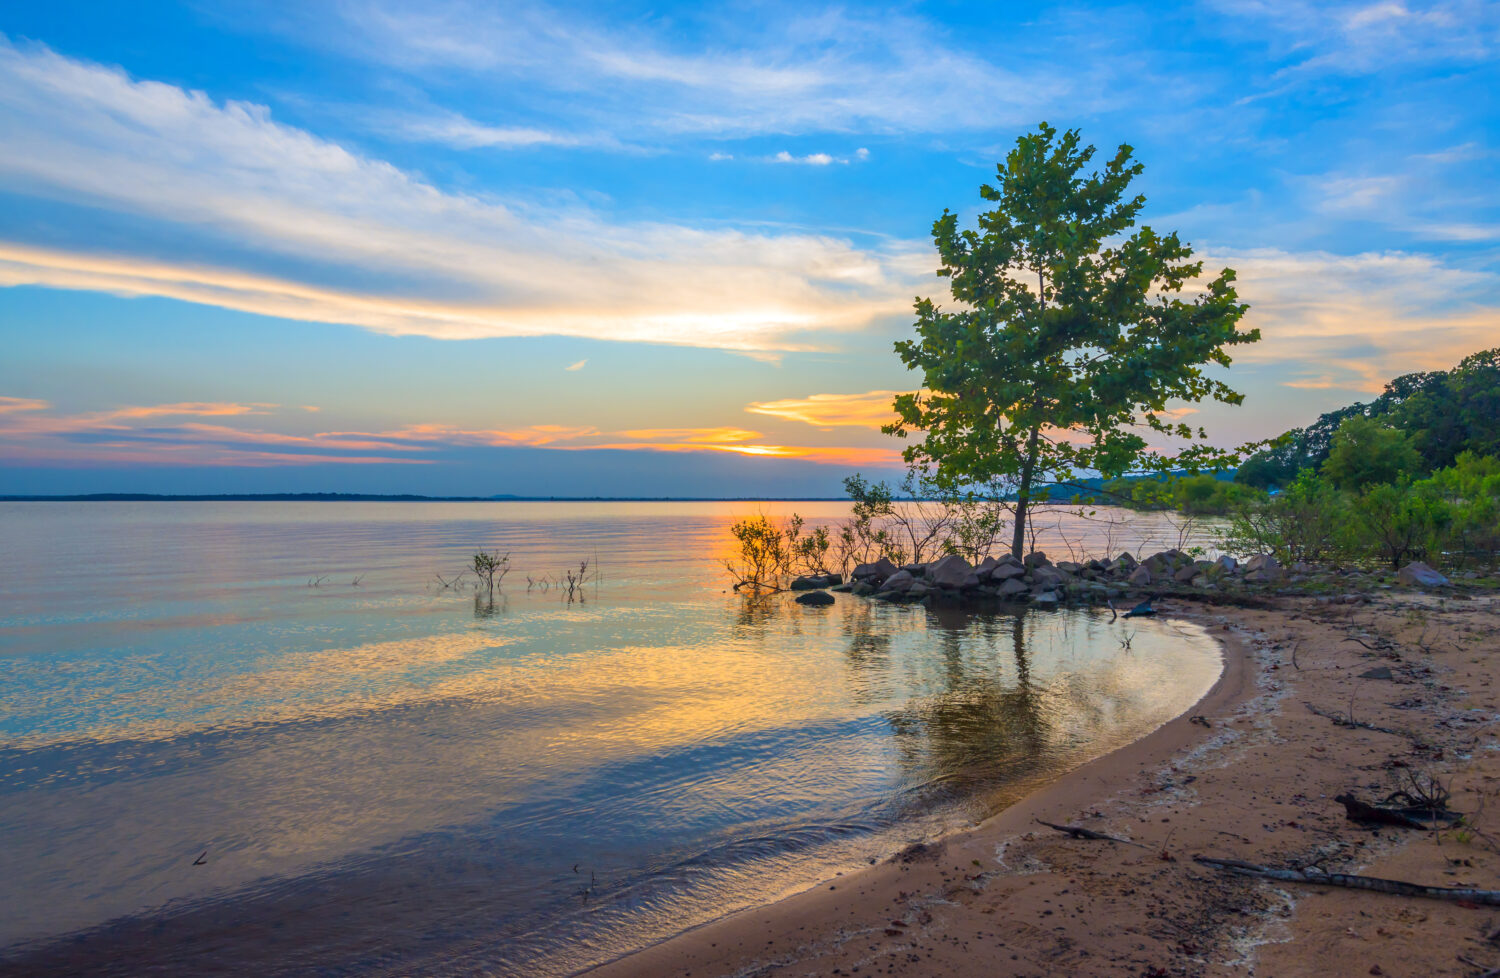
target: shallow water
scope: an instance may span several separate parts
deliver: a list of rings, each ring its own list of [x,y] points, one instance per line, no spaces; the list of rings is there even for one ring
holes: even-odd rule
[[[0,906],[0,962],[7,971],[89,970],[98,973],[419,973],[567,974],[736,908],[764,901],[984,816],[1057,773],[1141,736],[1195,702],[1219,674],[1218,649],[1197,627],[1165,621],[1119,623],[1087,611],[980,615],[881,605],[844,595],[831,608],[802,608],[783,595],[754,601],[726,592],[727,527],[738,515],[798,511],[815,521],[842,515],[842,504],[667,503],[0,503]],[[1158,517],[1115,514],[1119,521],[1043,522],[1041,545],[1099,550],[1174,546],[1179,530]],[[496,598],[443,586],[479,547],[512,552],[512,569]],[[554,582],[587,558],[592,579],[572,602]]]

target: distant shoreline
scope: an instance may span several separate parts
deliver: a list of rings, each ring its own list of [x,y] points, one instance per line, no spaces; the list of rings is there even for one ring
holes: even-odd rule
[[[0,502],[794,502],[848,502],[848,498],[834,497],[626,497],[606,496],[578,497],[496,495],[487,497],[473,496],[429,496],[410,494],[304,493],[186,494],[93,493],[69,495],[0,495]]]

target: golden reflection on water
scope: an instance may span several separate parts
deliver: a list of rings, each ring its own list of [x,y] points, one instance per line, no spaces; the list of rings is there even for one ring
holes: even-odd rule
[[[423,914],[483,917],[490,941],[555,920],[550,930],[597,949],[645,939],[767,894],[898,839],[903,826],[978,816],[1018,790],[1140,735],[1182,710],[1214,682],[1219,658],[1202,630],[1161,620],[1131,625],[1132,650],[1121,648],[1124,626],[1084,612],[982,615],[882,605],[842,594],[831,608],[803,609],[784,595],[749,600],[728,592],[716,562],[729,521],[754,503],[607,513],[581,528],[558,517],[493,527],[461,507],[417,525],[381,511],[329,505],[271,520],[265,508],[221,510],[218,524],[189,512],[199,549],[234,548],[237,574],[198,579],[165,509],[132,530],[91,509],[95,523],[46,529],[62,573],[72,547],[97,546],[106,570],[89,597],[16,591],[0,630],[55,631],[55,654],[31,646],[0,660],[11,682],[0,690],[0,831],[11,843],[0,858],[0,902],[17,909],[0,926],[0,946],[218,894],[265,901],[293,900],[300,881],[422,869],[421,893],[345,940],[374,948]],[[582,604],[512,586],[493,603],[428,587],[432,567],[451,567],[486,534],[512,541],[519,573],[597,540],[605,576]],[[609,942],[565,917],[580,847],[625,882],[749,833],[769,839],[761,864],[704,862],[692,880],[612,919]],[[373,566],[362,589],[317,590],[282,565],[295,557],[346,573]],[[777,842],[831,822],[859,825],[864,835],[778,855]],[[130,576],[148,550],[183,562],[173,574]],[[459,887],[453,861],[476,866],[486,886]],[[188,874],[182,867],[206,847],[213,858]]]

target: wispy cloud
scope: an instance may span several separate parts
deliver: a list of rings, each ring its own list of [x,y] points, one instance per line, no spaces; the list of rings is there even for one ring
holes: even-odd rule
[[[1028,123],[1067,92],[1098,92],[1101,87],[1040,57],[1023,71],[967,51],[926,20],[901,12],[812,11],[798,17],[757,17],[755,23],[719,22],[713,13],[703,11],[705,40],[733,33],[737,44],[700,43],[639,21],[609,22],[606,14],[564,10],[539,3],[508,3],[503,10],[461,0],[416,3],[409,0],[352,0],[337,7],[338,25],[326,25],[322,7],[283,20],[283,30],[303,43],[332,45],[386,67],[416,75],[460,73],[510,83],[519,78],[550,91],[589,91],[593,119],[642,136],[701,132],[722,135],[819,131],[934,132]]]
[[[130,79],[120,71],[70,59],[38,46],[20,48],[0,40],[0,128],[0,188],[148,220],[151,228],[134,255],[104,255],[32,241],[0,242],[0,282],[173,297],[275,316],[359,325],[382,332],[450,338],[558,334],[751,350],[805,349],[796,333],[863,328],[879,316],[904,313],[916,280],[931,267],[923,244],[892,242],[874,251],[831,236],[700,229],[666,224],[614,223],[582,207],[535,212],[529,205],[444,192],[396,168],[274,121],[263,106],[213,100],[169,85]],[[270,270],[298,266],[298,280]]]
[[[803,398],[778,400],[752,403],[745,409],[750,412],[821,427],[847,426],[877,429],[896,419],[891,402],[901,391],[877,390],[856,394],[816,394]]]
[[[564,368],[566,372],[574,372],[581,371],[588,364],[588,359],[586,358],[577,361]]]
[[[237,427],[227,423],[190,420],[197,417],[231,419],[274,414],[274,406],[203,403],[122,406],[106,410],[69,414],[55,411],[45,402],[7,396],[0,399],[0,444],[10,465],[108,466],[122,465],[263,467],[320,464],[433,464],[456,449],[538,448],[573,452],[595,450],[683,453],[720,453],[831,464],[895,465],[899,457],[893,449],[770,443],[761,432],[733,427],[644,428],[612,431],[590,426],[545,424],[474,429],[432,421],[373,431],[332,430],[303,433],[268,427]]]

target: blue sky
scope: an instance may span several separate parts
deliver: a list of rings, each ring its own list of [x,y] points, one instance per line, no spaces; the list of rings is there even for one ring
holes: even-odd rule
[[[889,471],[897,445],[877,430],[892,393],[914,385],[890,350],[910,328],[913,296],[942,294],[927,232],[944,206],[972,218],[980,185],[1017,136],[1044,119],[1106,149],[1128,140],[1144,164],[1145,224],[1180,231],[1212,268],[1234,266],[1263,342],[1240,351],[1231,375],[1246,404],[1195,415],[1222,444],[1269,435],[1371,393],[1395,373],[1442,367],[1500,342],[1500,212],[1496,136],[1500,7],[1492,3],[905,4],[892,6],[496,4],[354,0],[336,3],[9,3],[0,16],[0,492],[149,491],[319,491],[642,495],[835,494],[845,473]]]

